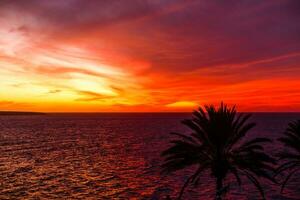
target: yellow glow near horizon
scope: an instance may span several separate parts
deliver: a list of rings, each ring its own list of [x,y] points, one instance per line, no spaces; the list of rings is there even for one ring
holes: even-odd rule
[[[198,105],[197,103],[189,101],[177,101],[179,102],[170,103],[172,104],[168,104],[165,106],[172,108],[188,108],[197,107]]]

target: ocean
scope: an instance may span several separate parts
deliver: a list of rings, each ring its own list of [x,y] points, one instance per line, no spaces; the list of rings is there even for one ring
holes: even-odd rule
[[[170,132],[187,132],[188,130],[180,123],[182,119],[189,118],[191,114],[181,113],[138,113],[134,114],[124,113],[104,114],[53,114],[29,116],[0,116],[0,199],[126,199],[149,200],[163,199],[167,195],[175,196],[192,169],[188,169],[168,176],[162,175],[160,171],[161,158],[160,153],[168,147],[171,137]],[[274,144],[267,146],[267,151],[274,154],[283,148],[276,140],[282,133],[290,121],[300,119],[300,113],[254,113],[251,120],[256,122],[257,126],[248,134],[248,138],[262,136],[274,139]],[[285,200],[300,199],[299,173],[288,184],[284,193],[280,195],[280,187],[266,181],[262,181],[268,199]],[[187,189],[184,199],[214,199],[215,181],[208,174],[204,174],[197,188],[191,187]],[[225,199],[260,199],[259,193],[248,181],[244,180],[242,188],[238,188],[232,177],[227,177],[230,184],[230,190]]]

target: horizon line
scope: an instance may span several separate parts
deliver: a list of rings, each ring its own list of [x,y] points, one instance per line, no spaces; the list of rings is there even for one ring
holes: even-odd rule
[[[63,111],[55,112],[31,111],[4,111],[0,110],[0,114],[3,113],[25,113],[31,114],[29,113],[38,114],[115,114],[113,113],[118,114],[148,114],[146,113],[153,114],[169,114],[174,113],[174,114],[178,113],[178,114],[182,113],[185,114],[192,113],[197,110],[193,109],[195,110],[189,111],[99,111],[95,112],[91,111],[78,112],[78,111],[65,112]],[[242,111],[240,112],[236,112],[239,113],[300,113],[300,111]]]

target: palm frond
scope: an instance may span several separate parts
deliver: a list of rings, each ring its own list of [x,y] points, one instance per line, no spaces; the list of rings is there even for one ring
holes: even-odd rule
[[[294,170],[288,174],[288,175],[282,184],[281,188],[281,192],[282,194],[287,183],[294,173],[295,174],[298,170],[299,172],[300,168],[298,168]]]
[[[279,175],[281,173],[287,170],[289,170],[297,166],[300,166],[300,161],[296,161],[292,160],[294,161],[289,161],[282,164],[275,170],[275,177]]]
[[[288,171],[289,172],[285,179],[282,183],[281,192],[283,192],[284,188],[294,173],[296,173],[299,169],[300,171],[300,120],[296,120],[298,121],[291,122],[289,123],[287,128],[284,133],[284,136],[278,139],[285,147],[286,149],[277,154],[277,155],[280,160],[284,160],[285,162],[278,167],[275,174],[275,177],[280,174],[286,171]]]
[[[232,166],[229,167],[230,172],[234,175],[239,186],[241,186],[242,182],[241,183],[241,178],[240,178],[238,170],[234,167]]]
[[[199,141],[196,140],[196,138],[194,138],[192,134],[190,135],[181,134],[181,133],[172,132],[169,134],[174,135],[180,137],[182,139],[195,144],[199,144]]]
[[[264,191],[258,180],[250,173],[246,171],[241,172],[253,183],[260,193],[263,200],[267,199],[265,197]]]

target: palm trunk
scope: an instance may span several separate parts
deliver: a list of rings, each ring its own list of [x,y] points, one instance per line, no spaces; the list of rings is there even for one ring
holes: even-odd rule
[[[223,183],[223,179],[221,178],[217,178],[216,181],[216,200],[222,200],[222,195]]]

